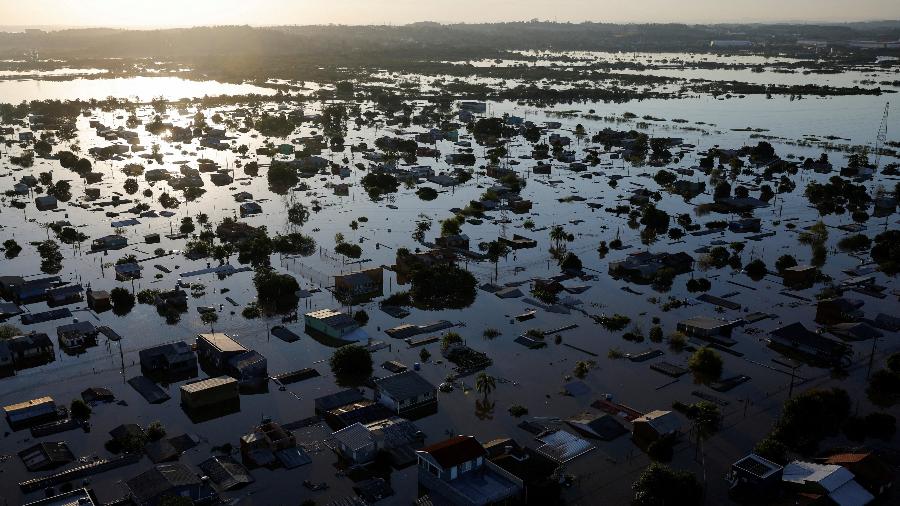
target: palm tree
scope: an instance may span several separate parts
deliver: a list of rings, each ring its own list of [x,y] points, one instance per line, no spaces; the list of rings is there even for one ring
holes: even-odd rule
[[[476,391],[483,394],[485,401],[491,392],[495,390],[496,384],[494,377],[489,375],[484,372],[482,372],[477,375],[475,382]]]
[[[487,254],[488,258],[495,265],[495,283],[498,278],[498,265],[500,257],[504,256],[508,253],[508,248],[507,244],[498,240],[488,243]]]
[[[567,235],[562,225],[554,225],[550,231],[550,239],[553,241],[556,248],[559,249],[562,243],[567,239]]]

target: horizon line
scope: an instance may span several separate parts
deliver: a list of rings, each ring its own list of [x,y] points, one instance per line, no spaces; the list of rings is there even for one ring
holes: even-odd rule
[[[436,24],[445,26],[462,25],[480,25],[530,23],[562,24],[650,25],[720,26],[725,25],[747,26],[760,25],[844,25],[862,23],[900,23],[900,19],[871,18],[865,19],[836,21],[832,20],[789,20],[715,21],[711,22],[646,20],[616,21],[585,20],[579,21],[565,21],[533,19],[529,20],[480,21],[476,22],[466,21],[444,21],[424,20],[401,23],[382,22],[378,23],[316,23],[302,24],[298,23],[272,24],[241,23],[207,24],[192,25],[188,24],[142,25],[138,24],[116,25],[99,25],[77,24],[73,25],[57,24],[20,24],[0,25],[0,32],[8,29],[53,31],[87,29],[129,30],[138,31],[198,28],[246,27],[257,28],[312,27],[402,27],[420,24]]]

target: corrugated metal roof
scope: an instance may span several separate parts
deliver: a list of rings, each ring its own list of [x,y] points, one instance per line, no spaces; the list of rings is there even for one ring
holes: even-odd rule
[[[575,435],[563,430],[560,430],[543,436],[537,439],[544,444],[537,448],[537,451],[560,463],[566,463],[596,448],[593,444]]]
[[[238,381],[233,378],[228,376],[221,376],[214,378],[210,378],[196,382],[187,384],[182,386],[181,390],[189,393],[193,393],[204,390],[218,387],[224,385],[235,383]]]
[[[374,444],[374,438],[369,430],[363,425],[357,422],[349,426],[334,433],[333,437],[342,444],[347,447],[352,451],[360,450],[370,445]]]

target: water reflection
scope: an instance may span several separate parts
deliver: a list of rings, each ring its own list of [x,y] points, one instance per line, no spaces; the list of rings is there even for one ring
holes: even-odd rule
[[[208,96],[253,94],[266,95],[275,95],[275,90],[247,84],[235,84],[212,81],[196,81],[175,77],[133,77],[110,79],[77,79],[66,81],[46,81],[33,79],[0,81],[0,101],[8,103],[37,100],[77,100],[104,99],[109,97],[134,99],[142,101],[147,101],[160,96],[170,100]]]

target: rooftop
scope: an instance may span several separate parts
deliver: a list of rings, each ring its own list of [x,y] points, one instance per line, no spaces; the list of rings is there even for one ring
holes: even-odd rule
[[[226,334],[222,333],[212,333],[210,334],[199,334],[198,339],[208,342],[212,346],[221,352],[225,353],[232,352],[243,352],[247,351],[242,345]]]
[[[228,376],[221,376],[214,378],[210,378],[181,386],[181,390],[188,393],[193,393],[218,387],[224,385],[232,384],[238,381]]]
[[[411,398],[435,392],[435,387],[421,376],[414,371],[406,371],[388,377],[375,380],[376,387],[381,391],[385,392],[390,395],[393,399],[398,400]]]
[[[477,458],[486,456],[486,452],[482,445],[472,436],[466,436],[460,435],[421,449],[420,453],[426,453],[441,466],[446,469]]]

